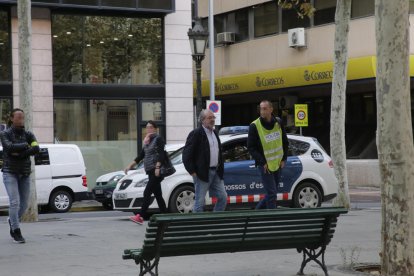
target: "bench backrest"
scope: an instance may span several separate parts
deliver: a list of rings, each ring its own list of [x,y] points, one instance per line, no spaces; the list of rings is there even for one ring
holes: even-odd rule
[[[343,208],[317,208],[313,209],[280,209],[272,210],[225,212],[182,214],[172,214],[154,215],[148,225],[143,246],[142,257],[147,260],[155,257],[157,253],[161,256],[172,256],[260,250],[295,248],[317,248],[328,244],[334,233],[338,216],[348,211]]]

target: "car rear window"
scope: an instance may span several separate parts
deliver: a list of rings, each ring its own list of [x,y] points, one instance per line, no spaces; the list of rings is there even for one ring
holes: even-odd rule
[[[306,142],[296,140],[292,139],[289,139],[289,143],[288,156],[299,156],[304,154],[309,150],[310,146],[310,144]]]

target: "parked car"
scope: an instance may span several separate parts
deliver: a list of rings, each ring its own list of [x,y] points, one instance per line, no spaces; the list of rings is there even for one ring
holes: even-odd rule
[[[104,208],[108,210],[112,210],[113,206],[112,195],[117,183],[121,178],[125,176],[124,171],[116,171],[99,176],[96,180],[96,184],[92,191],[95,200],[101,203]],[[185,144],[166,144],[165,149],[169,154],[183,147]],[[143,163],[141,162],[135,166],[130,172],[141,169],[140,172],[145,174],[143,167]]]
[[[278,192],[277,196],[278,204],[303,208],[320,206],[322,202],[327,201],[335,197],[338,191],[338,183],[334,175],[333,166],[331,159],[315,138],[299,136],[288,135],[289,143],[289,155],[285,166],[282,171],[281,178],[277,188]],[[220,136],[223,146],[224,172],[224,182],[228,197],[229,207],[243,207],[256,205],[259,200],[263,198],[265,193],[259,172],[247,149],[247,134],[229,134]],[[187,173],[182,162],[182,148],[171,155],[171,160],[176,169],[176,173],[169,177],[165,178],[161,184],[164,198],[170,212],[191,212],[194,204],[194,193],[193,178]],[[137,212],[142,204],[143,193],[148,180],[147,176],[138,170],[119,180],[113,194],[114,209],[119,210]],[[214,199],[207,196],[206,201],[207,205],[212,205]],[[156,202],[152,202],[150,208],[157,208]]]
[[[77,145],[67,144],[40,144],[40,151],[35,157],[35,166],[36,184],[37,200],[38,204],[42,206],[47,205],[52,211],[61,213],[69,211],[73,202],[91,198],[91,194],[87,190],[87,186],[86,169],[83,157]],[[0,172],[0,207],[9,207],[9,201],[7,193],[4,186],[2,172]],[[0,146],[0,167],[2,167],[3,161],[3,150]]]

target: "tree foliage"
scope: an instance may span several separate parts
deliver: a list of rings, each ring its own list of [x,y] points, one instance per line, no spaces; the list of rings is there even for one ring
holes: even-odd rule
[[[310,2],[310,0],[277,0],[280,7],[284,9],[294,9],[296,12],[298,17],[300,18],[304,18],[304,16],[308,16],[309,18],[313,17],[314,14],[316,10]]]

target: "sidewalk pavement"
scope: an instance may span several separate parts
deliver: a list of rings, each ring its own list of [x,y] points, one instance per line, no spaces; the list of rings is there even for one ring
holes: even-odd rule
[[[15,276],[25,275],[36,276],[52,275],[56,276],[83,275],[91,276],[122,275],[138,275],[138,266],[131,260],[122,260],[121,256],[125,248],[141,248],[146,226],[146,222],[143,226],[130,222],[127,215],[119,217],[80,218],[62,219],[45,219],[35,223],[22,223],[22,232],[27,241],[25,245],[12,243],[7,222],[0,222],[0,266],[2,275]],[[293,249],[277,250],[219,254],[186,256],[161,258],[159,268],[160,275],[175,276],[188,276],[192,275],[207,276],[215,275],[238,276],[294,276],[299,269],[302,256]],[[353,262],[364,263],[378,263],[380,247],[380,223],[381,217],[379,208],[350,211],[348,214],[339,217],[337,229],[332,241],[327,248],[325,259],[330,276],[367,275],[341,268]],[[319,276],[324,275],[321,269],[311,262],[305,269],[306,275]]]

